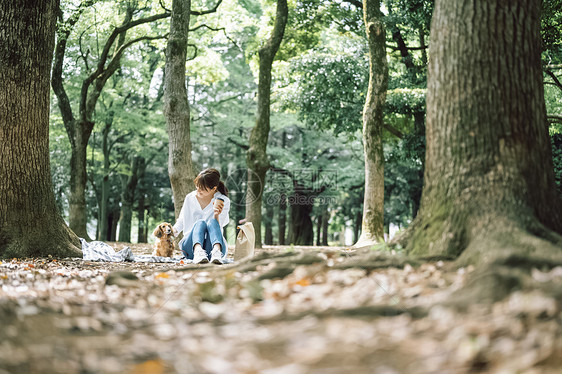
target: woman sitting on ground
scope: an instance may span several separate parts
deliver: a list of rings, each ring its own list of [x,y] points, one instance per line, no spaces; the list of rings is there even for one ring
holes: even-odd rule
[[[197,264],[210,262],[221,265],[226,257],[228,248],[225,239],[222,234],[222,230],[229,222],[230,201],[228,197],[228,191],[225,185],[220,179],[220,172],[212,167],[200,172],[194,181],[196,190],[186,195],[180,214],[174,227],[178,232],[183,231],[183,238],[180,242],[180,248],[187,259],[191,259]]]

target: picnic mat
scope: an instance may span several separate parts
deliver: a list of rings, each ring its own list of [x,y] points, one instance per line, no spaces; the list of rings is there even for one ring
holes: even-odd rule
[[[182,256],[170,257],[166,257],[147,255],[135,255],[131,248],[127,247],[117,252],[116,252],[114,248],[108,244],[100,241],[93,241],[88,243],[85,239],[80,238],[83,255],[83,260],[88,261],[113,262],[143,262],[166,263],[177,263],[181,261],[184,263],[192,263],[193,261]],[[234,262],[231,259],[222,259],[225,264]]]
[[[172,263],[176,263],[182,260],[186,263],[190,263],[193,261],[187,259],[183,256],[179,257],[166,257],[147,255],[135,255],[131,248],[127,247],[117,252],[116,252],[114,248],[108,244],[100,241],[93,241],[88,243],[85,239],[80,238],[83,255],[83,260],[90,261],[113,262],[151,262]]]

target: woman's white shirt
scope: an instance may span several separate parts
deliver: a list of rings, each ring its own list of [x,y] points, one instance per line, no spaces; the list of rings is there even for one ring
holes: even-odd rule
[[[202,209],[196,196],[196,191],[193,191],[187,195],[185,199],[177,221],[173,227],[179,232],[182,231],[185,239],[191,232],[196,221],[201,219],[207,222],[214,217],[214,201],[219,197],[224,200],[224,204],[223,209],[218,218],[218,221],[221,228],[224,228],[229,222],[230,199],[219,192],[216,192],[208,205]],[[226,241],[223,236],[224,243],[226,243]]]

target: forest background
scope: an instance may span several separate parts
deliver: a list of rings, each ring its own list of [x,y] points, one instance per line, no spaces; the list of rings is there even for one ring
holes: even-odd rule
[[[288,22],[282,43],[272,67],[271,127],[267,148],[271,164],[264,186],[261,229],[264,244],[355,244],[361,233],[365,181],[362,136],[362,114],[369,77],[369,55],[360,1],[290,0]],[[88,234],[91,239],[145,243],[151,240],[151,230],[161,221],[175,222],[174,207],[168,172],[168,137],[163,109],[165,52],[170,17],[157,17],[171,7],[171,1],[99,1],[61,1],[62,14],[57,32],[60,45],[61,35],[67,35],[59,83],[68,96],[68,107],[76,114],[83,98],[84,83],[101,60],[117,26],[133,18],[150,20],[129,29],[124,37],[112,46],[114,55],[119,46],[126,46],[101,90],[92,114],[93,124],[87,147],[86,211]],[[258,52],[273,27],[276,2],[268,0],[223,0],[213,13],[191,17],[186,78],[191,116],[192,159],[196,172],[210,166],[219,169],[229,189],[232,202],[231,220],[238,223],[245,215],[248,140],[256,118]],[[425,103],[429,34],[433,0],[391,0],[381,2],[386,28],[389,77],[384,120],[384,223],[386,236],[407,225],[417,214],[421,196],[425,155]],[[560,1],[544,1],[542,28],[545,94],[558,193],[562,194],[562,85],[559,80],[562,63],[562,14]],[[59,96],[51,90],[50,148],[52,180],[60,212],[68,221],[71,169],[71,143]],[[192,9],[213,9],[217,1],[192,1]],[[233,244],[236,224],[230,223],[225,237]]]

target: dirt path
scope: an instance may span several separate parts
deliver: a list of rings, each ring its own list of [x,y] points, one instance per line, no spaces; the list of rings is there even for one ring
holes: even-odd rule
[[[399,255],[365,251],[360,253],[339,248],[270,247],[256,255],[252,260],[224,266],[85,262],[80,259],[37,259],[2,261],[0,265],[0,373],[288,373],[431,373],[498,372],[556,373],[562,365],[562,326],[560,301],[538,291],[515,292],[508,298],[492,305],[475,305],[464,313],[443,305],[454,291],[462,287],[471,268],[456,269],[446,262],[417,264]],[[533,270],[533,279],[562,287],[562,267],[547,271]],[[152,249],[142,246],[132,246],[136,254],[147,254]],[[112,243],[117,250],[125,245]]]

